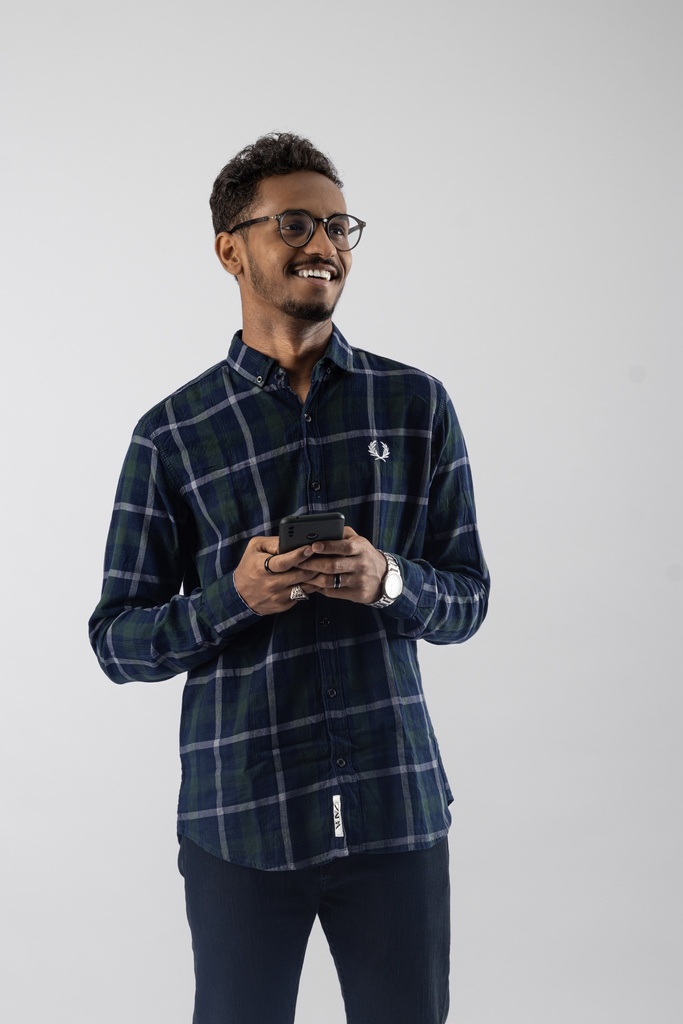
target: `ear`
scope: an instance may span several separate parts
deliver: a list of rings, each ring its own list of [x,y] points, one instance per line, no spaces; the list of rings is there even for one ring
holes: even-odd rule
[[[241,274],[243,269],[242,258],[240,251],[240,241],[239,236],[225,232],[221,232],[216,236],[215,243],[215,251],[218,258],[226,271],[234,276]]]

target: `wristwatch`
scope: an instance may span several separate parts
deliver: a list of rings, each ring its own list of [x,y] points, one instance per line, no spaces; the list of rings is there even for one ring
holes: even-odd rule
[[[385,608],[389,606],[401,595],[403,588],[403,581],[399,565],[395,557],[391,554],[387,552],[382,552],[387,562],[387,570],[382,580],[382,596],[376,601],[371,603],[370,606],[376,608]]]

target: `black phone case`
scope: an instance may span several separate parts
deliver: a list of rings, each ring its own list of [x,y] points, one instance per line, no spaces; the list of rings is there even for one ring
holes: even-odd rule
[[[280,522],[279,537],[279,553],[282,554],[316,541],[337,540],[342,539],[345,521],[343,513],[322,513],[297,516],[287,516]]]

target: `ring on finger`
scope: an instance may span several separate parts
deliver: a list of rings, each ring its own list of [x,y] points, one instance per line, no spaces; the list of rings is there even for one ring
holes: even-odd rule
[[[337,573],[338,574],[335,574],[334,580],[333,589],[340,589],[342,584],[341,583],[341,574]]]
[[[275,574],[273,570],[269,568],[269,563],[270,559],[275,556],[273,556],[272,554],[267,556],[264,562],[264,568],[267,573],[271,574]]]
[[[290,600],[295,601],[308,600],[308,596],[302,589],[301,585],[297,584],[291,588],[290,595]]]

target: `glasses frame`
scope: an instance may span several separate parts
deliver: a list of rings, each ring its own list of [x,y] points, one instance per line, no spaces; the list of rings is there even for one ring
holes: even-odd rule
[[[353,250],[361,240],[363,229],[367,226],[365,222],[354,216],[339,212],[324,218],[316,218],[307,211],[300,209],[289,209],[279,214],[264,216],[239,223],[228,229],[227,233],[232,233],[236,230],[272,220],[277,220],[281,238],[289,247],[300,248],[308,244],[317,229],[317,225],[322,223],[328,238],[339,252],[348,252]],[[358,237],[352,246],[347,249],[340,249],[329,233],[329,222],[338,217],[349,217],[359,225]],[[282,232],[282,218],[290,214],[304,214],[314,223],[306,240],[296,245],[286,239]]]

